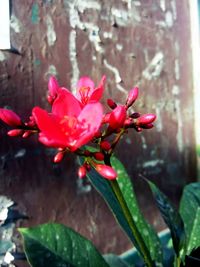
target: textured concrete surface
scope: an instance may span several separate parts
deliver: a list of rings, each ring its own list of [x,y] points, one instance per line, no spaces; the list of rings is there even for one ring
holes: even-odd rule
[[[192,77],[190,41],[190,29],[188,0],[147,0],[143,1],[119,0],[92,0],[72,1],[66,0],[50,1],[16,0],[12,2],[11,19],[11,36],[12,46],[18,50],[20,55],[14,54],[7,51],[0,51],[0,106],[9,106],[24,118],[28,116],[33,105],[47,107],[46,98],[47,80],[50,75],[56,75],[60,83],[74,91],[79,76],[90,75],[97,83],[104,73],[107,79],[104,103],[107,97],[111,97],[118,102],[123,103],[130,88],[136,85],[140,87],[140,98],[134,107],[134,111],[156,113],[158,118],[154,129],[140,134],[130,131],[119,147],[117,153],[127,168],[133,180],[144,213],[158,230],[165,227],[157,212],[147,187],[138,177],[139,172],[153,180],[177,203],[183,184],[196,179],[196,160],[194,143]],[[41,144],[38,149],[35,139],[19,140],[4,137],[5,129],[1,126],[1,146],[0,193],[8,196],[18,203],[21,210],[31,217],[24,225],[33,225],[49,221],[63,222],[93,240],[98,248],[104,252],[121,252],[131,247],[129,242],[114,221],[110,212],[101,198],[84,180],[82,184],[76,177],[75,159],[69,155],[59,167],[52,164],[52,151],[44,150]]]

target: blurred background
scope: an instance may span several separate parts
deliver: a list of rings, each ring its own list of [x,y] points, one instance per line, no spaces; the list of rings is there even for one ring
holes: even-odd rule
[[[142,210],[149,222],[153,224],[158,231],[164,229],[165,225],[159,215],[148,188],[138,175],[142,174],[156,183],[177,206],[184,184],[198,180],[198,132],[199,96],[198,89],[200,73],[198,64],[199,58],[198,1],[194,0],[86,0],[28,0],[9,1],[9,18],[6,45],[1,47],[0,54],[0,107],[10,107],[24,119],[28,119],[33,106],[37,105],[49,109],[46,99],[48,78],[52,75],[56,76],[61,85],[75,91],[77,80],[82,76],[90,76],[97,85],[104,73],[107,77],[103,101],[104,105],[107,98],[112,98],[118,103],[125,103],[128,91],[134,86],[139,86],[140,90],[139,100],[134,104],[134,111],[144,113],[156,113],[157,119],[154,129],[140,133],[130,130],[119,146],[116,153],[125,166],[132,179]],[[132,246],[116,223],[110,211],[102,199],[86,180],[78,180],[76,158],[69,153],[59,166],[52,162],[54,150],[44,148],[33,136],[28,140],[6,137],[7,128],[1,122],[0,133],[0,194],[12,199],[17,205],[19,211],[27,215],[30,219],[18,221],[17,226],[31,226],[51,221],[64,223],[90,239],[103,252],[121,253]],[[1,16],[1,26],[7,27]],[[14,239],[18,239],[17,233]]]

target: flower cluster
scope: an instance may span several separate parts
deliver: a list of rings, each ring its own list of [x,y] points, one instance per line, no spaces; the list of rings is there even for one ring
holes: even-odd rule
[[[102,104],[99,102],[103,94],[105,79],[104,75],[96,88],[94,82],[88,77],[82,77],[77,84],[77,90],[74,96],[67,88],[60,87],[55,77],[51,77],[48,84],[48,94],[47,99],[51,107],[51,111],[49,112],[39,107],[34,107],[32,113],[27,122],[23,122],[19,116],[13,111],[8,109],[0,108],[0,119],[8,125],[14,128],[8,131],[8,136],[22,136],[24,139],[37,132],[40,142],[47,146],[56,148],[57,152],[54,158],[54,162],[59,163],[67,152],[73,152],[84,157],[84,164],[79,168],[78,173],[79,177],[83,178],[92,167],[106,179],[116,179],[117,175],[116,171],[107,163],[115,147],[122,136],[127,132],[130,127],[139,132],[143,129],[149,129],[153,127],[153,123],[156,118],[155,114],[140,114],[136,112],[129,114],[129,109],[138,97],[138,88],[136,87],[130,90],[125,105],[117,105],[113,99],[108,99],[107,103],[111,111],[104,115]],[[84,146],[90,142],[93,144],[94,149],[91,151]]]

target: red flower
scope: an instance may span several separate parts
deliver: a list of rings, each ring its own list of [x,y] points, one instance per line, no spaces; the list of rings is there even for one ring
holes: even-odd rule
[[[116,107],[110,114],[109,120],[109,124],[112,129],[117,129],[123,127],[126,117],[126,110],[125,106],[120,106],[120,105]]]
[[[47,111],[37,107],[33,109],[32,113],[37,125],[41,132],[39,136],[39,140],[44,144],[48,146],[55,147],[59,147],[63,148],[66,147],[73,151],[92,140],[99,128],[101,124],[103,113],[102,107],[100,103],[91,103],[86,105],[82,108],[80,103],[68,90],[60,89],[57,97],[53,103],[52,108],[52,113],[48,113]]]
[[[117,172],[110,166],[102,164],[95,164],[95,166],[94,166],[96,170],[100,175],[109,180],[115,180],[117,177]]]
[[[12,126],[16,127],[17,126],[21,126],[22,124],[22,122],[19,116],[14,112],[12,110],[0,108],[0,119],[10,126]]]
[[[88,103],[98,102],[102,96],[104,89],[104,83],[106,78],[107,77],[103,76],[97,88],[95,88],[94,83],[89,77],[83,77],[78,81],[77,88],[77,97],[83,106],[87,104]]]

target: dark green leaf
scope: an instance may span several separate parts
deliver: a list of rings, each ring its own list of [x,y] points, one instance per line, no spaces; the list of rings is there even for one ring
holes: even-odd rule
[[[131,264],[131,265],[122,260],[120,257],[114,254],[106,254],[105,253],[104,258],[109,265],[111,267],[133,267],[135,266]]]
[[[142,214],[140,213],[139,209],[133,190],[130,179],[126,171],[120,161],[113,157],[111,161],[112,162],[112,166],[116,169],[118,173],[118,177],[119,185],[126,202],[129,207],[130,204],[130,210],[132,215],[135,219],[135,223],[144,240],[145,243],[150,252],[152,260],[154,261],[156,266],[162,266],[161,261],[162,263],[162,254],[158,239],[155,234],[151,228],[145,221]],[[88,174],[88,178],[93,185],[96,189],[102,196],[107,203],[114,215],[119,224],[136,247],[142,256],[142,253],[139,248],[131,229],[125,217],[122,209],[114,193],[109,181],[104,178],[97,173],[93,168]],[[82,159],[80,157],[80,164],[82,163]]]
[[[113,156],[111,160],[112,165],[117,172],[118,174],[118,182],[123,195],[129,208],[133,218],[144,240],[146,245],[149,249],[153,260],[154,260],[158,263],[162,263],[163,260],[162,255],[162,250],[159,238],[155,231],[150,224],[147,223],[143,215],[140,210],[133,187],[131,180],[128,174],[123,165],[117,158]]]
[[[180,205],[180,213],[184,221],[187,240],[186,245],[186,254],[189,255],[192,250],[197,248],[200,247],[200,183],[192,183],[186,186],[185,186],[181,200]]]
[[[109,267],[109,266],[90,241],[80,235],[76,232],[69,228],[60,224],[55,224],[51,223],[29,228],[24,228],[18,229],[23,236],[24,240],[24,247],[27,258],[32,267],[79,267],[89,267],[93,266],[98,267]]]
[[[147,180],[148,183],[155,198],[157,206],[158,207],[165,222],[169,228],[171,233],[173,244],[173,246],[177,256],[179,256],[180,250],[184,247],[185,243],[185,233],[183,221],[179,213],[171,203],[167,197],[157,188],[155,184]]]

